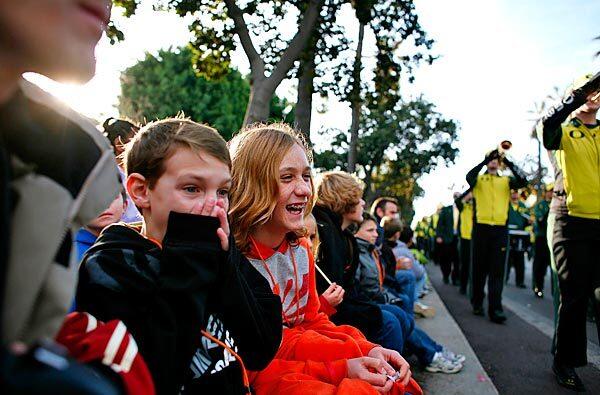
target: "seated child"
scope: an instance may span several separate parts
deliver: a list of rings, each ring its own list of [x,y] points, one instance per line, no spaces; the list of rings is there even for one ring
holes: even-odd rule
[[[122,189],[121,193],[115,198],[108,208],[92,221],[83,227],[77,232],[75,240],[77,251],[77,260],[79,263],[87,250],[93,245],[103,229],[112,224],[119,222],[127,206],[126,192]]]
[[[321,305],[321,311],[330,316],[336,313],[335,307],[341,303],[345,294],[345,290],[334,282],[330,282],[326,275],[316,267],[323,279],[329,283],[329,286],[319,297]],[[318,233],[316,220],[312,214],[305,218],[305,223],[307,231],[307,241],[313,255],[316,256],[320,242]]]
[[[78,309],[89,312],[102,321],[122,320],[133,335],[150,370],[159,394],[197,393],[216,393],[237,394],[249,392],[246,369],[259,370],[267,366],[276,352],[281,340],[281,311],[279,299],[272,294],[267,283],[230,242],[227,214],[231,163],[225,142],[214,129],[183,119],[167,119],[148,124],[126,145],[125,168],[128,174],[127,189],[133,202],[140,210],[144,220],[141,228],[134,228],[124,224],[113,224],[102,232],[95,245],[88,250],[81,265],[76,300]]]
[[[394,291],[384,289],[383,282],[385,275],[385,267],[381,261],[375,246],[378,236],[377,224],[375,218],[369,214],[365,213],[362,221],[355,235],[359,246],[360,260],[360,267],[357,271],[357,280],[362,292],[372,299],[377,301],[382,308],[394,314],[400,322],[410,320],[414,328],[406,340],[406,355],[414,353],[428,372],[456,373],[463,368],[464,356],[455,354],[438,344],[423,331],[414,324],[414,317],[398,306],[387,302],[394,296],[387,296]]]
[[[342,171],[329,171],[320,174],[316,181],[316,204],[312,211],[317,221],[320,246],[315,257],[317,267],[331,280],[343,287],[345,292],[342,302],[336,306],[336,312],[330,315],[331,321],[339,325],[350,325],[360,330],[366,338],[386,348],[399,351],[403,349],[406,331],[394,315],[381,309],[376,303],[361,299],[355,281],[355,274],[359,264],[358,245],[349,228],[352,224],[361,222],[365,203],[362,198],[364,185],[357,177]],[[329,285],[323,276],[317,276],[317,289],[319,293],[325,293]],[[326,301],[321,301],[321,311],[328,312],[328,305]]]
[[[411,241],[413,233],[410,227],[403,226],[397,218],[385,217],[381,220],[384,232],[384,242],[382,246],[382,255],[389,264],[385,266],[389,274],[401,281],[401,277],[408,271],[413,272],[415,279],[414,293],[411,296],[414,312],[424,317],[432,317],[436,314],[434,309],[417,301],[423,291],[427,279],[427,275],[423,266],[420,262],[416,260],[413,254],[409,249],[406,243],[399,239],[402,237]]]
[[[306,146],[298,134],[284,124],[252,126],[234,137],[230,143],[232,167],[231,221],[236,244],[257,270],[269,281],[273,294],[278,295],[283,305],[283,339],[274,361],[264,370],[253,375],[253,384],[257,394],[268,393],[304,394],[308,391],[329,394],[337,393],[372,394],[389,392],[402,393],[406,387],[413,395],[422,391],[411,378],[409,366],[398,352],[383,348],[367,341],[360,331],[350,326],[335,326],[325,314],[319,312],[320,305],[315,283],[315,266],[312,253],[305,237],[305,217],[310,213],[313,197],[311,167]]]

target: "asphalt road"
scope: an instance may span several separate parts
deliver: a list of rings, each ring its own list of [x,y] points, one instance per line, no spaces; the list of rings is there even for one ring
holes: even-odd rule
[[[550,280],[550,267],[545,277],[544,296],[543,300],[535,297],[531,288],[526,289],[516,288],[513,269],[508,284],[504,287],[503,298],[507,301],[516,303],[537,315],[536,318],[545,317],[548,321],[548,325],[553,325],[553,307]],[[595,323],[587,322],[587,339],[598,346],[599,342],[598,335]],[[529,287],[531,287],[532,281],[531,277],[532,271],[532,267],[531,262],[526,262],[525,267],[525,284]]]
[[[551,370],[552,358],[550,353],[551,337],[530,322],[540,322],[540,317],[546,320],[545,324],[552,322],[552,305],[549,293],[543,300],[535,299],[531,291],[508,285],[505,290],[507,304],[514,304],[519,310],[519,314],[524,315],[526,319],[521,318],[505,305],[505,309],[508,319],[504,325],[493,324],[486,318],[472,315],[470,301],[464,296],[459,294],[457,287],[443,284],[439,267],[431,264],[427,268],[432,282],[441,298],[463,332],[500,394],[572,394],[573,392],[560,387],[556,382]],[[600,371],[591,365],[577,370],[587,388],[588,393],[600,395]]]

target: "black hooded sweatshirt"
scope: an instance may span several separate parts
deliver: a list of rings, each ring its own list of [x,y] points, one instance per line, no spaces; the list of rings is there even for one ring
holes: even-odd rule
[[[162,246],[142,236],[136,229],[120,224],[108,226],[85,255],[81,265],[76,300],[78,310],[89,312],[101,320],[121,319],[132,334],[151,372],[158,394],[197,393],[245,394],[242,367],[231,353],[200,333],[204,329],[238,354],[248,370],[261,370],[268,365],[280,345],[282,333],[281,302],[272,292],[267,282],[236,248],[231,238],[229,252],[222,251],[216,232],[220,224],[216,218],[171,212]]]
[[[342,218],[329,209],[319,206],[314,206],[313,211],[317,224],[320,243],[315,262],[331,280],[344,288],[345,294],[341,303],[334,308],[338,311],[329,318],[337,325],[350,325],[359,329],[371,341],[376,338],[382,327],[382,314],[380,308],[375,304],[360,298],[355,280],[355,276],[359,261],[359,251],[355,237],[347,230],[342,230]],[[317,274],[317,289],[320,295],[326,290],[329,285],[321,276]]]

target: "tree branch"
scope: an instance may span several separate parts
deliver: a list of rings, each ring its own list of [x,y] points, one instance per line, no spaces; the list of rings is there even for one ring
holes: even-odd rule
[[[271,74],[267,80],[269,84],[276,86],[283,80],[294,63],[299,57],[306,46],[309,38],[313,31],[319,17],[324,0],[310,0],[297,32],[282,55]]]
[[[248,28],[243,16],[243,12],[237,5],[235,0],[223,0],[227,7],[229,17],[233,20],[236,32],[239,38],[250,64],[251,71],[253,76],[260,76],[264,77],[265,65],[263,60],[252,42]]]

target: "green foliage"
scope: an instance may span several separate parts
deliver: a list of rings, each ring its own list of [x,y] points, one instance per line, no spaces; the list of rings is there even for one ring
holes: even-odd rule
[[[233,21],[230,17],[230,11],[223,0],[153,0],[153,6],[160,9],[173,11],[182,16],[187,15],[193,15],[197,17],[189,27],[194,36],[190,46],[194,55],[192,59],[198,73],[208,79],[218,79],[223,77],[227,74],[231,61],[231,57],[237,46]],[[271,72],[289,42],[289,38],[284,38],[281,33],[281,26],[288,15],[297,13],[301,16],[309,0],[293,0],[289,1],[275,0],[250,0],[236,2],[246,21],[248,29],[252,35],[260,37],[260,43],[257,50],[265,62],[266,70]],[[116,0],[115,4],[125,9],[125,16],[133,15],[141,0]]]
[[[446,119],[436,111],[433,104],[420,98],[406,103],[400,101],[390,109],[382,107],[365,110],[363,115],[361,128],[363,132],[359,139],[357,167],[367,186],[365,194],[368,201],[384,195],[397,197],[405,210],[412,205],[412,199],[422,191],[416,182],[420,176],[429,172],[439,165],[453,163],[458,152],[453,143],[457,137],[457,126],[454,121]],[[317,154],[315,158],[316,166],[325,169],[344,169],[346,164],[347,136],[343,133],[326,132],[332,139],[332,149]]]
[[[181,112],[198,122],[202,122],[214,127],[227,139],[241,127],[250,91],[249,83],[237,70],[229,69],[220,81],[209,81],[195,73],[191,64],[192,52],[188,47],[175,50],[162,50],[155,56],[147,53],[146,58],[124,71],[121,76],[122,93],[119,99],[118,108],[121,115],[142,122],[176,115]],[[290,102],[275,96],[271,102],[271,119],[293,122]]]
[[[422,63],[431,64],[436,58],[431,52],[434,42],[429,38],[420,24],[413,0],[352,0],[353,5],[358,19],[367,25],[375,36],[377,48],[375,55],[377,60],[377,69],[372,80],[361,83],[361,91],[367,91],[373,94],[398,94],[402,75],[407,76],[409,82],[414,81],[413,70]],[[331,70],[331,77],[318,82],[317,87],[323,94],[329,92],[346,101],[352,101],[353,97],[362,94],[353,91],[353,83],[355,78],[360,77],[352,73],[354,62],[353,54],[355,49],[350,50],[347,42],[338,47],[339,56]],[[323,32],[324,41],[329,41],[329,35],[336,31],[328,29]]]

